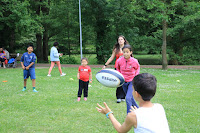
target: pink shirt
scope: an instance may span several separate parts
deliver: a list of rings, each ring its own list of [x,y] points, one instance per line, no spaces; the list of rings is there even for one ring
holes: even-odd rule
[[[125,82],[131,82],[135,76],[139,74],[140,70],[140,66],[137,59],[136,59],[132,57],[131,56],[128,60],[123,57],[122,57],[118,59],[116,63],[116,67],[117,71],[118,71],[124,76],[125,80]]]

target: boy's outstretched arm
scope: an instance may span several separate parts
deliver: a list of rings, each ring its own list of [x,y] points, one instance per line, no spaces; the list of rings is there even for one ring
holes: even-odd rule
[[[121,133],[125,133],[129,131],[135,124],[134,122],[136,119],[136,117],[134,117],[134,113],[135,114],[132,110],[131,114],[129,113],[126,118],[124,123],[121,125],[117,120],[112,113],[109,114],[109,118],[111,121],[114,127],[117,131],[117,132]],[[96,107],[97,111],[103,114],[108,114],[106,113],[112,112],[110,108],[109,108],[105,102],[104,101],[105,108],[104,108],[100,105],[97,103],[97,104],[99,107],[100,108]]]

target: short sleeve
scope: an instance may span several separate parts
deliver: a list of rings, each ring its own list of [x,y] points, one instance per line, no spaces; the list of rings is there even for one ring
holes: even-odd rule
[[[32,62],[34,62],[35,64],[36,59],[36,55],[34,54]]]
[[[91,72],[91,68],[89,66],[88,71],[89,72]]]

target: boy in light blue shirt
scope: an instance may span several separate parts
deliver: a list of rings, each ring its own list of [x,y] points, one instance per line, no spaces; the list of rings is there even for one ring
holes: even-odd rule
[[[30,45],[27,47],[27,51],[29,52],[24,53],[21,58],[21,60],[20,60],[23,71],[24,79],[24,89],[23,87],[22,91],[26,91],[26,86],[27,80],[29,77],[29,75],[32,81],[33,91],[34,92],[38,92],[35,88],[35,78],[36,80],[35,71],[35,66],[36,56],[33,52],[33,47],[34,46]]]

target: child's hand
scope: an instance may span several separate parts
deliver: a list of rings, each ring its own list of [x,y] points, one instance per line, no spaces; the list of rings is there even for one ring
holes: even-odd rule
[[[93,80],[91,79],[90,78],[89,83],[92,83]]]
[[[29,70],[29,67],[26,67],[26,70]]]
[[[104,102],[105,108],[103,107],[97,103],[98,107],[96,107],[97,111],[103,114],[107,114],[108,112],[111,112],[111,109],[107,106],[107,104]],[[99,108],[98,108],[99,107]]]
[[[25,70],[25,68],[26,67],[22,66],[22,69]]]
[[[102,68],[103,69],[107,68],[106,67],[105,64]]]
[[[130,110],[131,112],[137,110],[138,109],[135,105],[134,108],[132,105]]]

